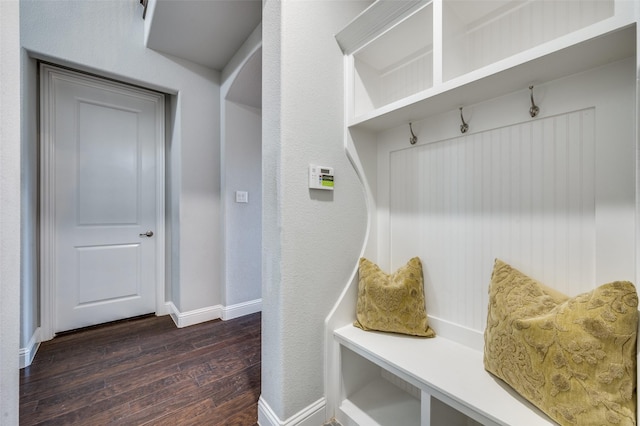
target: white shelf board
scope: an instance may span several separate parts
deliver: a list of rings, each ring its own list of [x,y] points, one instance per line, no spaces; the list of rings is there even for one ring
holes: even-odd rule
[[[401,425],[405,426],[420,425],[420,401],[380,376],[342,402],[340,410],[355,423],[361,425],[390,426]]]
[[[519,90],[525,89],[530,85],[554,80],[632,56],[636,51],[635,25],[630,24],[620,29],[618,20],[614,20],[597,24],[598,32],[604,34],[581,42],[577,41],[584,35],[579,31],[563,37],[553,43],[547,43],[435,86],[429,89],[354,118],[348,127],[357,127],[377,131],[391,128],[443,112],[454,110],[461,106],[471,105]]]
[[[556,425],[545,414],[521,397],[511,388],[484,370],[483,353],[442,337],[428,338],[421,338],[390,333],[364,331],[351,325],[334,330],[334,335],[339,343],[365,358],[418,387],[443,402],[484,425],[500,425],[507,426],[519,424]]]

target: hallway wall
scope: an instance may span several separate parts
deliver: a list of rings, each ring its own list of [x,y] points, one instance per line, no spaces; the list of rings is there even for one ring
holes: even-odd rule
[[[232,317],[243,312],[254,312],[261,309],[262,291],[261,287],[262,205],[262,108],[262,26],[258,25],[221,72],[221,154],[224,159],[221,170],[222,176],[221,186],[224,228],[224,282],[223,297],[225,305],[232,308],[224,317]],[[236,202],[236,191],[248,192],[248,203]]]
[[[344,149],[343,55],[333,35],[370,3],[351,1],[326,1],[284,2],[267,0],[263,7],[263,189],[265,203],[263,209],[263,336],[262,391],[259,413],[261,424],[286,424],[293,416],[296,422],[307,418],[310,425],[324,422],[324,321],[355,270],[365,237],[367,216],[363,189]],[[308,185],[308,164],[334,167],[335,191],[309,190]]]
[[[262,205],[261,130],[261,110],[245,105],[229,101],[224,101],[226,127],[224,156],[225,160],[223,167],[225,171],[225,260],[225,305],[230,306],[261,299],[261,218]],[[248,191],[248,203],[240,203],[235,200],[235,191]]]
[[[0,169],[2,173],[0,181],[0,372],[0,425],[12,426],[18,424],[19,385],[18,370],[20,277],[20,142],[20,108],[21,102],[20,85],[19,6],[18,1],[6,1],[0,1],[0,56],[2,60],[0,67]]]
[[[152,51],[144,46],[144,24],[140,3],[114,0],[95,2],[78,1],[52,2],[26,0],[20,2],[21,44],[31,57],[41,59],[174,95],[170,116],[175,117],[167,137],[171,168],[167,203],[169,215],[167,220],[172,232],[171,245],[167,250],[171,273],[166,282],[174,304],[180,312],[208,309],[221,304],[221,268],[220,155],[219,116],[220,72]],[[22,126],[31,137],[22,139],[24,144],[37,144],[37,119],[32,113],[36,101],[33,97],[37,83],[32,69],[26,68],[22,71],[25,85],[30,95],[25,101]],[[22,302],[23,316],[39,311],[37,297],[33,295]],[[23,283],[23,288],[32,288],[36,273],[29,269],[22,274],[27,278]],[[24,170],[35,170],[36,159],[32,154],[23,164]],[[26,347],[34,330],[22,330],[21,347]],[[26,225],[34,227],[32,211],[37,207],[30,205],[23,213],[30,222]],[[23,258],[38,258],[31,244],[22,253]],[[23,192],[35,191],[33,180],[23,186]]]

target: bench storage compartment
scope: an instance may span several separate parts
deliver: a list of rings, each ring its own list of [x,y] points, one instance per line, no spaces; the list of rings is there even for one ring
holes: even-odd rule
[[[354,425],[374,424],[384,426],[412,424],[425,426],[452,425],[555,425],[546,415],[522,398],[508,386],[484,370],[481,352],[442,337],[426,339],[388,333],[365,331],[349,325],[335,331],[335,337],[341,347],[343,387],[344,398],[339,405],[342,414],[353,421]]]

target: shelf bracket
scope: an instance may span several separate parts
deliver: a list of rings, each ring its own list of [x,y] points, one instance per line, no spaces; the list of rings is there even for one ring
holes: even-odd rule
[[[460,126],[460,129],[461,133],[465,133],[468,131],[469,127],[467,123],[465,122],[462,111],[463,110],[463,106],[459,108],[460,112],[460,116],[462,123]]]
[[[414,133],[412,129],[412,124],[410,121],[409,124],[411,136],[409,139],[410,144],[413,145],[417,143],[418,139],[416,135]]]
[[[539,107],[535,105],[534,99],[533,96],[533,85],[529,85],[530,92],[531,106],[529,110],[529,113],[532,118],[536,117],[539,113]]]

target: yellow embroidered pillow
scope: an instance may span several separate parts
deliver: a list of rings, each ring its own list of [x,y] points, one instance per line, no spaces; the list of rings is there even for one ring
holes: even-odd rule
[[[356,319],[354,325],[365,330],[374,330],[399,333],[433,338],[435,334],[428,324],[425,302],[423,281],[422,266],[419,258],[415,257],[391,275],[385,274],[375,263],[361,257],[359,264],[359,280]]]
[[[489,310],[485,334],[484,363],[486,370],[499,377],[561,425],[636,425],[636,343],[638,320],[638,299],[635,287],[629,282],[622,281],[609,283],[574,298],[569,298],[551,290],[501,261],[496,259],[489,290]]]

